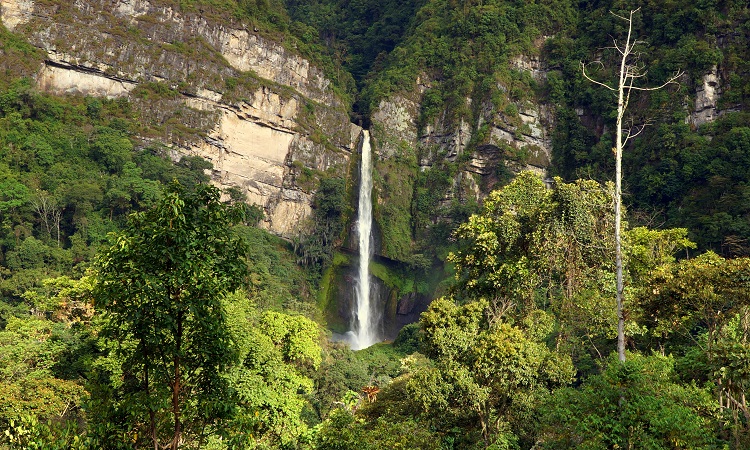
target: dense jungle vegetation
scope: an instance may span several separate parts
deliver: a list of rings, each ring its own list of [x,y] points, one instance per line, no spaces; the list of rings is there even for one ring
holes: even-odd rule
[[[355,352],[330,339],[317,296],[351,216],[344,179],[322,179],[316,196],[313,232],[301,242],[288,243],[256,227],[264,212],[235,189],[222,193],[208,185],[207,161],[189,156],[173,161],[168,147],[142,138],[145,126],[130,100],[47,95],[34,89],[35,68],[45,55],[0,25],[0,449],[260,448],[309,449],[750,449],[750,207],[750,7],[740,0],[657,1],[365,0],[153,0],[231,20],[245,20],[321,65],[352,104],[352,116],[365,122],[381,100],[395,93],[414,95],[418,76],[430,82],[419,99],[421,128],[436,120],[471,123],[473,135],[467,154],[486,143],[486,116],[518,118],[517,103],[536,101],[550,105],[554,112],[552,174],[557,176],[549,188],[535,175],[499,168],[497,188],[479,204],[441,201],[469,156],[434,166],[411,180],[414,194],[398,222],[410,252],[406,267],[425,275],[443,262],[454,277],[417,323],[406,326],[395,341]],[[644,39],[642,60],[649,70],[644,82],[657,84],[679,68],[687,72],[679,85],[637,96],[630,105],[634,123],[652,123],[625,151],[626,213],[625,234],[627,362],[617,362],[612,202],[614,101],[608,93],[580,77],[580,61],[602,60],[601,80],[614,78],[614,57],[603,48],[624,31],[610,12],[639,8],[635,32]],[[697,127],[686,122],[703,75],[715,67],[721,82],[718,118]],[[510,66],[520,53],[541,58],[547,71],[543,83]],[[409,149],[409,164],[416,165],[418,149]],[[525,155],[512,155],[521,167]]]

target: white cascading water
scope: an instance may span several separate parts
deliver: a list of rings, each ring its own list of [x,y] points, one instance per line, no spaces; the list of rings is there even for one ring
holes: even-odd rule
[[[358,275],[356,285],[356,312],[353,316],[352,330],[354,335],[351,344],[353,350],[364,349],[378,342],[377,330],[379,317],[373,307],[370,294],[371,288],[369,278],[369,264],[371,256],[372,203],[371,199],[372,187],[372,172],[370,138],[368,130],[363,130],[363,139],[361,152],[360,185],[356,229],[358,237],[359,257]]]

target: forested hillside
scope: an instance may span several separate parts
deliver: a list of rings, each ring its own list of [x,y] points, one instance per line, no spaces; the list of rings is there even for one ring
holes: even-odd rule
[[[612,449],[745,449],[750,448],[750,106],[750,7],[744,1],[394,0],[0,0],[0,449]],[[373,255],[369,268],[388,341],[354,352],[338,336],[351,328],[357,252],[355,225],[363,128],[370,131],[373,154]],[[625,116],[626,130],[638,135],[626,143],[623,155],[624,362],[616,355],[618,330],[614,203],[616,95],[582,74],[606,84],[616,82],[629,11],[633,12],[640,86],[660,86],[674,74],[680,77],[658,90],[633,91]]]

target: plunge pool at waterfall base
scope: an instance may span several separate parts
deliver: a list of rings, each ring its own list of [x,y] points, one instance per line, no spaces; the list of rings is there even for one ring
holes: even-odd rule
[[[342,334],[333,332],[331,338],[332,342],[343,342],[349,345],[352,350],[359,350],[364,349],[371,345],[376,344],[380,342],[369,343],[366,346],[359,342],[359,338],[355,332],[350,330]]]

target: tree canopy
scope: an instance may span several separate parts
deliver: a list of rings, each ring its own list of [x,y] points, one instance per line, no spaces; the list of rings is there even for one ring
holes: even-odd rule
[[[235,209],[219,201],[220,192],[215,188],[200,184],[192,193],[176,184],[153,209],[131,215],[126,228],[114,238],[114,243],[98,257],[94,304],[104,312],[104,336],[110,340],[112,349],[111,389],[95,399],[105,405],[107,434],[103,440],[124,438],[157,446],[169,445],[176,450],[183,440],[201,440],[206,429],[232,412],[227,381],[221,374],[238,358],[225,324],[225,311],[222,300],[227,294],[244,285],[246,272],[244,242],[232,234],[232,225],[242,220]]]

